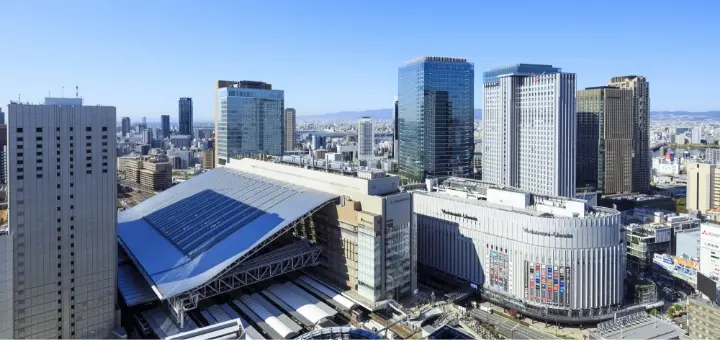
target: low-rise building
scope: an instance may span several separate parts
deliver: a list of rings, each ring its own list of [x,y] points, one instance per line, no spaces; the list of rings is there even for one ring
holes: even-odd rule
[[[214,160],[215,160],[214,155],[214,149],[207,149],[200,152],[200,158],[203,171],[204,170],[209,170],[214,168],[215,167]]]
[[[633,272],[648,272],[652,269],[654,254],[660,254],[669,253],[671,246],[672,227],[659,223],[649,223],[647,224],[632,224],[625,226],[626,230],[627,248],[627,269]]]
[[[159,191],[164,190],[170,187],[172,183],[172,165],[170,164],[167,156],[163,154],[155,154],[144,158],[136,157],[121,157],[119,160],[120,171],[123,175],[125,180],[131,182],[136,183],[148,189],[155,191]]]

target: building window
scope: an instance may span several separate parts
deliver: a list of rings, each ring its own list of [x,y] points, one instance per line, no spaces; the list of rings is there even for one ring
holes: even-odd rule
[[[23,133],[23,128],[16,128],[16,132],[19,133]]]
[[[91,127],[86,127],[86,131],[89,131],[87,132],[91,131]]]
[[[102,131],[107,131],[107,127],[105,125],[103,128],[102,126]]]
[[[42,128],[36,128],[36,132],[41,133],[42,132]]]

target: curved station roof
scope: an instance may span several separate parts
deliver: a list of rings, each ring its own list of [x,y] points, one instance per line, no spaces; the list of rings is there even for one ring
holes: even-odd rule
[[[166,299],[198,287],[208,282],[241,257],[266,240],[306,214],[334,199],[335,195],[280,181],[243,171],[226,168],[218,168],[202,174],[169,189],[128,210],[118,213],[118,235],[120,243],[160,299]]]

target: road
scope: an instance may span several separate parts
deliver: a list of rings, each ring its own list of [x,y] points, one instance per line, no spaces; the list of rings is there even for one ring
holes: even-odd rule
[[[493,314],[477,309],[473,309],[468,313],[472,316],[478,319],[478,320],[492,324],[496,329],[498,331],[509,338],[516,339],[559,339],[552,335],[529,327],[505,317]]]

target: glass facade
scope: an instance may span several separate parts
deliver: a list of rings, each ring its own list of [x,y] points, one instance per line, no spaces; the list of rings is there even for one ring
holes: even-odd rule
[[[179,134],[184,135],[188,135],[192,136],[193,132],[193,105],[192,98],[179,98]]]
[[[284,135],[284,91],[258,88],[227,87],[218,90],[219,112],[217,128],[217,151],[220,164],[224,164],[232,158],[241,158],[247,156],[256,156],[261,154],[278,156],[282,154]]]
[[[463,59],[430,57],[425,57],[410,62],[399,69],[398,96],[399,164],[401,175],[419,181],[429,178],[453,176],[468,177],[472,174],[474,107],[474,65]]]

